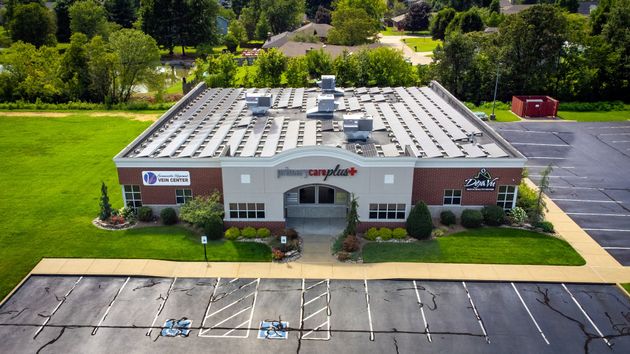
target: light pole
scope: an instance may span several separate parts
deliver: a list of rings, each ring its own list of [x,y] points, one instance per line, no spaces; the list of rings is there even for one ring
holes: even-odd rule
[[[498,64],[497,67],[496,77],[495,82],[494,93],[492,109],[492,113],[490,116],[490,120],[496,120],[495,111],[496,99],[498,86],[499,74],[499,70],[500,64]]]

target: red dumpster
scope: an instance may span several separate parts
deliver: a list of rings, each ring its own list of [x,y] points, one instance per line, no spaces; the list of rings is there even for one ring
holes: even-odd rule
[[[513,96],[511,111],[521,117],[556,117],[559,103],[558,101],[548,96]]]

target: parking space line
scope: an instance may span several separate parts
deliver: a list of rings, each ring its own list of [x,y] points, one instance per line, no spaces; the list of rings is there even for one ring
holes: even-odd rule
[[[630,143],[630,140],[614,140],[616,141],[611,141],[611,143]]]
[[[83,276],[80,276],[75,282],[71,288],[62,298],[57,305],[50,314],[46,318],[43,324],[39,327],[34,336],[33,339],[36,339],[39,334],[50,320],[52,317],[61,306],[65,302],[67,298],[73,291],[80,281],[82,280]]]
[[[541,146],[558,147],[571,147],[571,145],[563,144],[556,144],[540,143],[536,143],[518,142],[510,142],[510,144],[515,145],[537,146]]]
[[[604,249],[609,250],[630,250],[630,247],[603,247]]]
[[[513,282],[511,284],[513,288],[525,309],[541,335],[543,339],[546,343],[548,345],[550,344],[542,330],[533,316],[516,287],[515,286]]]
[[[331,336],[330,331],[330,318],[331,314],[330,307],[330,280],[326,279],[318,282],[317,283],[306,288],[305,285],[305,279],[302,279],[302,288],[300,310],[300,340],[330,340]],[[324,307],[304,318],[304,309],[308,304],[312,303],[313,298],[307,302],[304,302],[306,292],[324,283],[326,284],[326,292],[323,294],[316,297],[317,300],[326,294],[326,303]],[[304,322],[323,311],[326,310],[326,321],[305,333],[303,333],[304,327]],[[326,332],[326,336],[322,338],[307,338],[307,337],[325,326],[327,326]]]
[[[420,297],[417,285],[416,280],[413,280],[413,283],[419,308],[420,308],[421,314],[423,320],[427,338],[429,342],[432,342],[431,337],[429,330],[429,326],[428,326],[423,307],[424,307]]]
[[[593,321],[573,295],[563,282],[561,285],[570,296],[574,302],[586,318],[595,329],[599,335],[603,340],[609,347],[612,347],[610,343],[604,336],[597,326],[595,324]]]
[[[319,310],[311,314],[303,319],[303,321],[305,321],[318,314],[324,310],[328,309],[326,308],[328,307],[324,307]]]
[[[364,279],[364,285],[366,297],[367,310],[368,314],[370,333],[370,341],[374,341],[375,337],[374,336],[372,320],[370,305],[370,301],[368,287],[367,281],[368,280]]]
[[[588,231],[596,231],[613,232],[630,232],[630,229],[613,229],[595,228],[583,228],[583,230]]]
[[[623,202],[622,201],[608,200],[597,200],[579,199],[575,199],[555,198],[550,198],[554,201],[560,201],[575,202],[594,203],[618,203],[622,204]]]
[[[150,336],[152,332],[153,326],[154,326],[157,319],[161,313],[169,297],[171,291],[177,279],[175,276],[168,290],[167,291],[166,295],[160,305],[157,311],[149,329],[145,335]]]
[[[490,344],[490,340],[488,336],[480,316],[474,303],[471,297],[465,282],[461,282],[466,292],[469,301],[471,305],[478,322],[485,337],[487,343]]]
[[[329,293],[325,292],[321,294],[314,298],[310,300],[305,303],[304,302],[304,306],[308,305],[314,301],[322,297],[327,295]]]
[[[499,129],[497,130],[508,132],[524,132],[529,133],[548,134],[553,134],[557,132],[545,131],[537,131],[527,130],[509,129]]]
[[[328,280],[323,280],[305,289],[303,288],[304,291],[307,291],[327,281]],[[303,286],[304,284],[304,278],[303,280]]]
[[[584,216],[598,216],[617,217],[630,217],[630,214],[624,214],[604,213],[597,213],[577,212],[566,212],[565,214],[569,215]]]
[[[97,325],[93,330],[91,334],[92,335],[96,335],[97,332],[99,328],[106,318],[110,310],[114,304],[117,298],[121,292],[125,287],[130,279],[130,277],[128,277],[121,287],[119,289],[113,298],[106,310],[103,316]]]
[[[260,282],[260,278],[257,279],[239,287],[222,296],[221,299],[226,298],[226,297],[255,283],[256,284],[253,292],[241,297],[235,301],[211,313],[210,312],[213,302],[217,301],[216,296],[217,289],[220,287],[221,278],[217,278],[217,282],[209,301],[201,327],[200,327],[198,336],[206,338],[216,338],[220,337],[227,338],[248,338],[250,331],[257,298],[258,289]],[[252,304],[221,321],[212,325],[208,328],[205,328],[205,324],[208,319],[224,311],[234,305],[248,298],[253,297]],[[220,335],[206,334],[229,320],[238,316],[246,312],[248,310],[250,310],[250,314],[248,319],[242,323],[236,326],[225,333]],[[245,325],[247,325],[247,329],[245,335],[230,336],[229,334]],[[240,278],[236,278],[227,282],[227,284],[231,284]]]
[[[625,136],[626,135],[630,135],[630,133],[604,133],[602,134],[598,134],[598,136],[608,136],[621,135]]]

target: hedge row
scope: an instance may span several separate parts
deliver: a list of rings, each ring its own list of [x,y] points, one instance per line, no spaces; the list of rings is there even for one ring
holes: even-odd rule
[[[407,231],[403,228],[398,228],[392,229],[385,227],[378,228],[372,227],[364,234],[364,238],[368,240],[375,241],[378,237],[382,240],[397,239],[405,239],[407,236]]]
[[[247,227],[240,229],[236,227],[230,227],[225,233],[225,239],[230,240],[235,240],[239,238],[239,237],[251,239],[258,238],[266,238],[271,236],[271,231],[267,228],[262,228],[256,229],[252,227]]]

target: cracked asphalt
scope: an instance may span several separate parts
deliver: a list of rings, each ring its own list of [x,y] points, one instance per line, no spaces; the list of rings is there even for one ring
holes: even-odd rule
[[[614,285],[538,283],[470,282],[407,280],[247,279],[212,278],[208,279],[75,276],[31,276],[0,309],[0,353],[163,353],[186,352],[190,353],[277,352],[318,353],[325,352],[364,353],[368,352],[391,353],[444,352],[455,353],[626,353],[630,351],[630,298]],[[286,321],[287,339],[268,339],[259,330],[261,321]],[[161,336],[166,320],[192,320],[189,336]]]
[[[550,163],[553,168],[550,179],[550,198],[597,242],[623,265],[630,266],[630,122],[606,122],[600,123],[588,122],[532,122],[494,123],[490,125],[528,158],[527,165],[531,179],[537,184],[540,180],[540,173]]]

